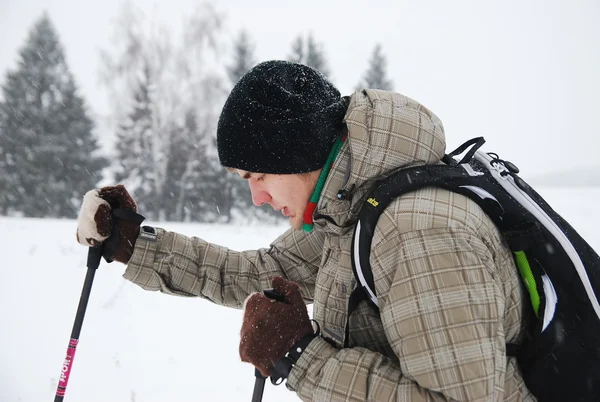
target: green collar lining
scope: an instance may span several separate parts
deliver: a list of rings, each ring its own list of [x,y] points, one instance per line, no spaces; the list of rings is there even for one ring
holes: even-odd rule
[[[318,201],[320,197],[326,180],[333,164],[341,148],[347,137],[347,132],[337,138],[322,170],[320,174],[315,188],[304,213],[304,221],[302,229],[309,234],[314,226],[313,217]]]

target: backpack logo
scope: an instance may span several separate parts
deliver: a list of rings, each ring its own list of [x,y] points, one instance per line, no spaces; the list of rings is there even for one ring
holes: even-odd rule
[[[367,199],[367,202],[373,206],[376,207],[380,204],[379,203],[375,198],[371,197]]]

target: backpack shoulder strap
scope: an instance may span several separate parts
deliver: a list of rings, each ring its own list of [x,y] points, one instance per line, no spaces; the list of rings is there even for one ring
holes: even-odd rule
[[[360,212],[353,239],[351,257],[353,272],[359,285],[351,295],[351,303],[349,303],[349,315],[362,300],[369,300],[374,306],[378,307],[372,271],[370,264],[370,254],[373,234],[377,223],[380,216],[394,198],[425,187],[441,187],[456,192],[464,194],[474,199],[489,213],[496,223],[500,223],[501,207],[497,200],[484,190],[474,185],[474,178],[481,175],[470,167],[469,163],[476,152],[485,142],[484,137],[476,137],[466,142],[442,158],[443,163],[435,165],[422,165],[399,169],[388,177],[378,182],[368,194]],[[466,151],[466,155],[458,162],[454,158]]]
[[[373,235],[380,216],[393,200],[399,196],[426,187],[441,187],[460,192],[460,186],[468,182],[470,177],[468,172],[462,166],[450,166],[442,164],[438,165],[421,165],[400,170],[378,183],[374,189],[368,195],[359,214],[353,237],[351,258],[353,271],[356,279],[359,284],[358,288],[364,288],[360,292],[377,307],[378,305],[370,262],[370,254]]]
[[[379,308],[370,261],[372,240],[376,226],[380,216],[383,212],[396,197],[426,187],[441,187],[471,196],[472,191],[467,188],[472,182],[472,174],[476,173],[468,170],[464,165],[452,165],[440,164],[438,165],[422,165],[401,169],[376,184],[374,188],[368,195],[359,214],[353,237],[351,255],[352,268],[357,282],[357,287],[352,291],[348,304],[345,344],[347,347],[349,331],[349,317],[363,300],[369,301],[375,308]]]

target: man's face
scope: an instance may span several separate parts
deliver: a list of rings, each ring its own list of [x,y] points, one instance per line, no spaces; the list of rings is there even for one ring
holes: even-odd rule
[[[272,174],[253,173],[238,169],[233,170],[243,178],[247,179],[252,195],[253,202],[257,207],[267,203],[275,210],[280,211],[284,216],[289,217],[290,225],[295,229],[301,229],[303,224],[303,215],[317,182],[321,170],[314,171],[304,174],[288,174],[284,175]]]

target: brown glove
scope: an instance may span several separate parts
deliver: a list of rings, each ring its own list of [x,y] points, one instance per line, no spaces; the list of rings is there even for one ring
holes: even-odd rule
[[[266,296],[262,293],[256,293],[250,296],[245,302],[244,313],[239,350],[241,361],[252,363],[266,377],[271,375],[274,367],[288,352],[295,345],[306,336],[313,333],[313,328],[300,292],[298,285],[281,277],[275,277],[272,281],[273,290],[284,297],[284,301],[277,301]]]
[[[79,243],[88,246],[97,246],[103,243],[111,234],[113,223],[113,210],[120,208],[137,213],[137,205],[123,185],[117,185],[91,190],[85,194],[78,218],[78,226],[76,236]],[[112,254],[112,259],[126,264],[132,255],[134,246],[140,230],[139,224],[125,219],[118,219],[119,240],[115,250]]]

